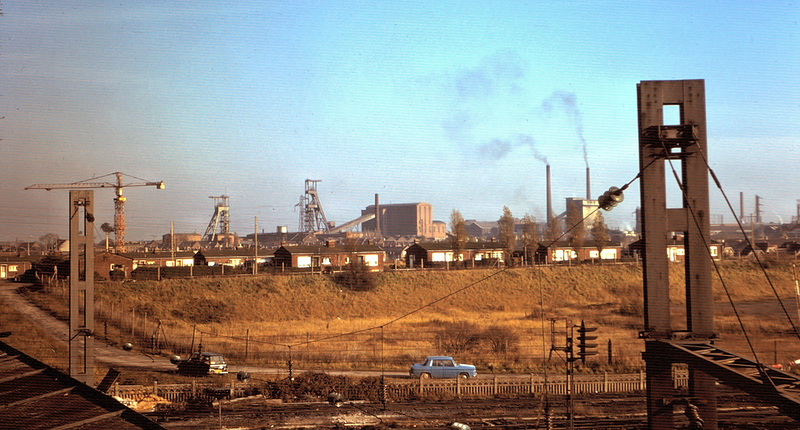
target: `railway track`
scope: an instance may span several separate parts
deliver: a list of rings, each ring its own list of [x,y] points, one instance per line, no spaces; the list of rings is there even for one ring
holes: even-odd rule
[[[375,404],[351,402],[338,407],[321,402],[280,403],[257,398],[236,402],[223,401],[221,415],[218,406],[195,410],[172,411],[149,414],[151,418],[170,429],[209,428],[225,427],[230,428],[318,429],[410,429],[421,430],[446,429],[454,422],[466,423],[472,429],[547,429],[547,423],[541,398],[530,397],[519,399],[503,399],[432,401],[407,403]],[[646,428],[645,398],[641,396],[607,396],[575,399],[574,429],[620,429],[633,430]],[[746,395],[734,394],[719,397],[719,429],[777,430],[800,429],[800,423],[778,413],[774,407],[754,406]],[[551,404],[551,429],[568,429],[564,398],[554,398]],[[675,420],[677,426],[688,426],[688,422],[681,412],[676,411]]]

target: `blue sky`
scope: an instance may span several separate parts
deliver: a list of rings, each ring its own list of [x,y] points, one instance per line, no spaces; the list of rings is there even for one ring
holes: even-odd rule
[[[284,224],[295,230],[299,219],[294,207],[304,190],[304,179],[319,179],[320,197],[328,219],[340,224],[357,217],[379,192],[382,203],[430,202],[436,218],[447,222],[454,208],[467,219],[496,220],[506,205],[519,218],[528,212],[542,220],[545,212],[545,161],[552,165],[555,212],[564,211],[564,198],[585,196],[585,165],[591,167],[593,196],[632,180],[638,169],[636,84],[642,80],[705,79],[710,162],[738,211],[739,192],[744,192],[746,213],[752,213],[756,193],[762,197],[764,221],[789,221],[797,212],[800,152],[800,5],[797,1],[705,2],[501,2],[493,5],[456,1],[201,2],[3,1],[0,22],[0,163],[0,240],[29,240],[49,231],[67,236],[67,191],[22,191],[29,184],[70,182],[118,171],[149,180],[164,180],[168,189],[126,188],[127,240],[161,238],[173,220],[179,232],[203,232],[213,212],[212,195],[229,194],[233,229],[243,235],[252,232],[254,216],[266,232]],[[639,198],[638,186],[632,186],[624,203],[605,216],[613,227],[630,227]],[[113,222],[113,191],[95,190],[97,222]],[[712,190],[712,212],[732,222],[718,191]]]

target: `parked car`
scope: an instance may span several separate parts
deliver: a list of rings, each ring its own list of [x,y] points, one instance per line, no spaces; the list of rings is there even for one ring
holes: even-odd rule
[[[202,352],[200,353],[193,353],[188,359],[182,360],[177,360],[177,367],[178,373],[189,375],[200,376],[211,374],[228,374],[228,367],[223,355],[218,353],[208,352]]]
[[[477,374],[475,366],[467,364],[458,364],[452,357],[446,356],[430,356],[422,363],[413,364],[410,369],[410,376],[413,378],[468,378],[475,377]]]

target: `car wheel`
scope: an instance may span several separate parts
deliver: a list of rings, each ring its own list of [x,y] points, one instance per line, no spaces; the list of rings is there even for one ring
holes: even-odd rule
[[[422,379],[430,379],[431,377],[430,373],[425,372],[420,375],[421,380]]]
[[[464,372],[460,373],[459,373],[458,377],[461,379],[467,379],[469,378],[469,374]]]

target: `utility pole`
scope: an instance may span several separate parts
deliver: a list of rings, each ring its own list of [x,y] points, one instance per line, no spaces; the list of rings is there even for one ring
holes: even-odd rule
[[[253,271],[253,275],[257,275],[258,253],[258,242],[257,238],[258,232],[257,220],[257,216],[255,216],[254,219],[254,256]]]
[[[175,249],[174,242],[174,220],[169,223],[171,224],[170,229],[170,245],[171,257],[172,265],[175,266],[175,258],[174,253]]]

